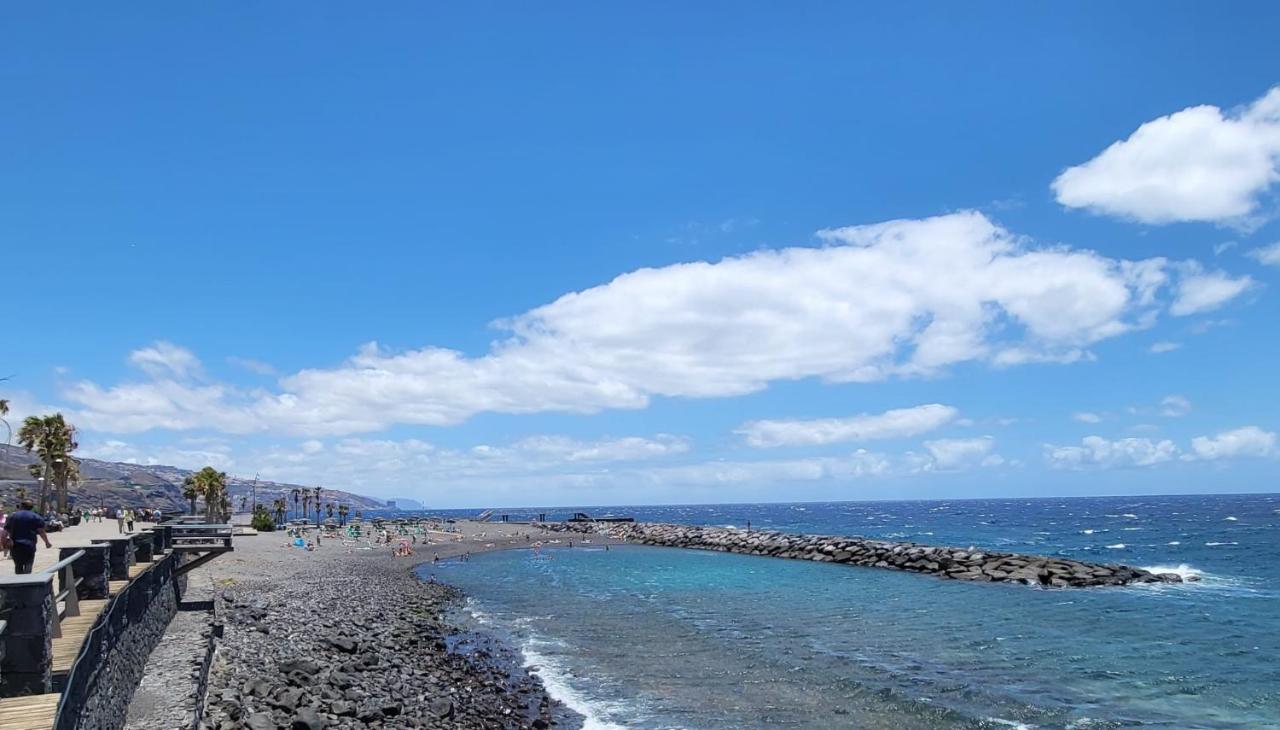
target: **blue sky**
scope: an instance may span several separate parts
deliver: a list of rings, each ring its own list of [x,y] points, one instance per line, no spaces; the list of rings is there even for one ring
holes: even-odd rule
[[[1280,121],[1274,4],[1139,3],[985,10],[940,3],[897,9],[834,4],[469,5],[249,3],[237,5],[6,6],[0,82],[0,236],[11,310],[0,358],[15,416],[60,408],[80,427],[83,453],[100,458],[201,466],[451,506],[1273,491],[1280,468],[1277,407]]]

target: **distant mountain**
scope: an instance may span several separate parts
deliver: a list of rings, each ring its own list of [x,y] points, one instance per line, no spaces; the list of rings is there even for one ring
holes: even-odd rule
[[[190,507],[181,494],[183,480],[194,470],[162,465],[148,465],[80,459],[81,481],[70,488],[71,495],[77,504],[96,506],[154,507],[169,511],[187,511]],[[27,466],[36,462],[35,458],[20,448],[0,444],[0,502],[9,507],[15,502],[17,489],[23,486],[34,500],[38,482],[29,473]],[[386,501],[323,487],[321,495],[322,503],[344,503],[356,510],[386,509]],[[276,498],[284,497],[293,511],[292,490],[313,490],[315,486],[308,486],[259,480],[256,484],[256,501],[269,505]],[[248,505],[255,490],[254,480],[228,476],[228,486],[234,510],[240,511],[242,498]]]

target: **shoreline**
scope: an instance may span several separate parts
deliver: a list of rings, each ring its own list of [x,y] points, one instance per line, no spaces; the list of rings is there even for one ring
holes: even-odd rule
[[[462,592],[451,585],[418,576],[429,573],[433,560],[451,560],[469,554],[528,548],[540,540],[565,540],[526,523],[459,523],[457,535],[431,534],[440,541],[418,546],[411,558],[392,557],[393,544],[371,548],[324,539],[314,552],[287,546],[284,532],[265,533],[236,540],[236,551],[212,563],[195,579],[211,585],[223,631],[209,675],[203,729],[290,727],[563,728],[581,728],[584,718],[550,694],[519,647],[460,624],[451,613],[464,610]]]

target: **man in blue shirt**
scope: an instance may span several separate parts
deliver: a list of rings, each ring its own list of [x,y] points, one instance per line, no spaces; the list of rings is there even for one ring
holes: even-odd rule
[[[16,574],[27,574],[31,573],[37,546],[37,537],[41,538],[48,549],[52,547],[45,530],[45,520],[33,511],[34,505],[29,501],[22,501],[17,512],[9,515],[4,525],[0,530],[0,541],[4,541],[10,548],[10,556],[14,562]]]

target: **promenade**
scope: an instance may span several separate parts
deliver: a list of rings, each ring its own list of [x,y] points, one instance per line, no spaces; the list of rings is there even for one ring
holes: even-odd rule
[[[64,529],[58,532],[48,534],[53,549],[47,548],[39,542],[32,572],[39,572],[58,562],[59,548],[67,546],[79,546],[89,544],[93,540],[120,536],[116,520],[112,518],[103,518],[103,522],[92,521]],[[15,575],[12,560],[0,561],[0,577]],[[134,534],[146,528],[152,527],[154,523],[134,522],[134,532],[125,534]]]

